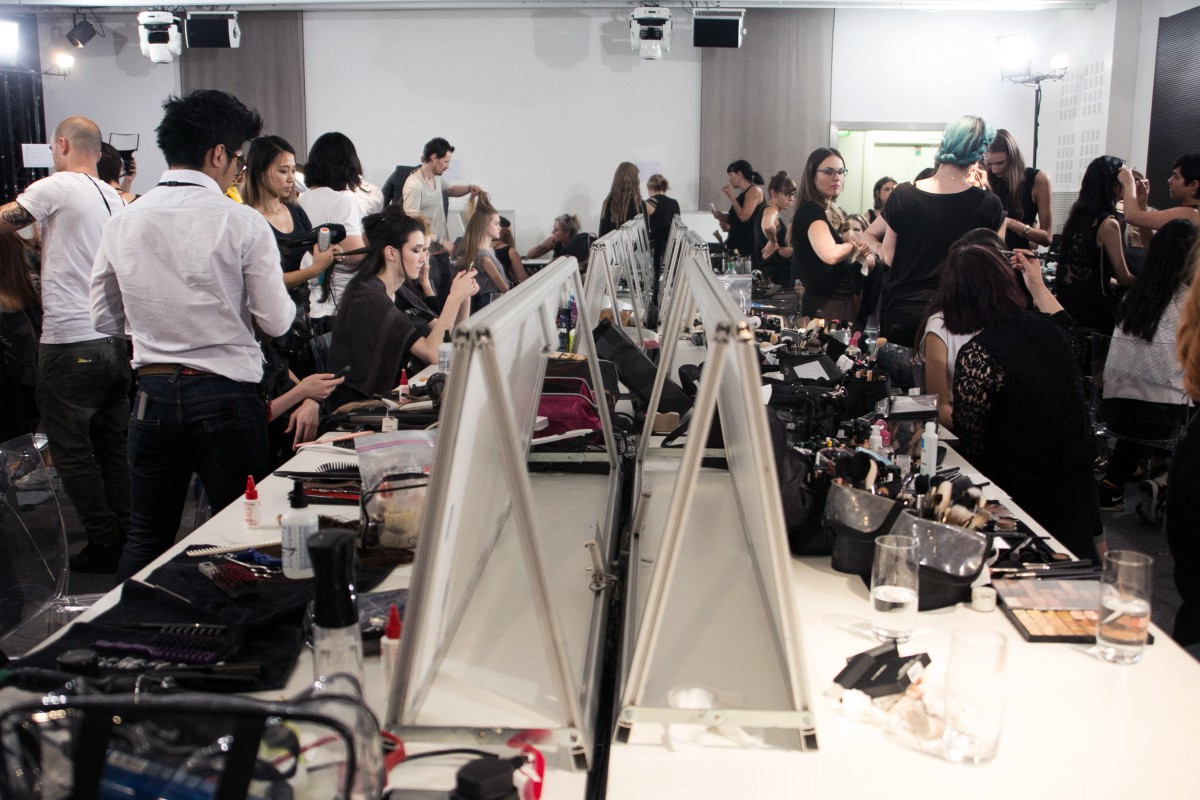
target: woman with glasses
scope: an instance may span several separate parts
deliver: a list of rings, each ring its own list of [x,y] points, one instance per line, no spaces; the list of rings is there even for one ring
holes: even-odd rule
[[[798,192],[797,183],[784,171],[780,171],[768,182],[768,202],[761,205],[754,224],[755,244],[751,252],[753,268],[768,276],[773,284],[787,288],[791,288],[791,260],[794,250],[788,243],[787,226],[779,212],[790,207],[794,201]]]
[[[844,218],[835,202],[841,191],[847,173],[841,153],[831,148],[819,148],[811,153],[807,160],[799,189],[800,203],[793,218],[790,240],[793,249],[791,279],[804,287],[802,310],[803,316],[852,321],[856,318],[853,302],[856,259],[865,257],[870,251],[868,247],[843,240],[837,230]]]
[[[1079,324],[1110,336],[1115,326],[1114,314],[1118,299],[1113,281],[1122,286],[1132,286],[1134,279],[1125,262],[1122,234],[1116,216],[1116,204],[1123,190],[1118,178],[1124,162],[1115,156],[1101,156],[1090,162],[1082,180],[1078,198],[1072,207],[1062,233],[1062,252],[1057,265],[1056,292],[1061,304]]]
[[[969,168],[982,158],[995,137],[994,128],[978,116],[963,116],[947,125],[934,160],[937,166],[931,177],[900,185],[892,192],[882,212],[861,239],[878,250],[875,255],[891,266],[881,293],[881,334],[890,341],[907,346],[915,346],[919,327],[929,302],[937,290],[943,262],[952,244],[969,231],[982,226],[999,232],[1004,221],[1003,207],[998,197],[970,183],[968,179]]]
[[[1006,130],[1000,128],[983,159],[988,172],[988,188],[999,197],[1007,215],[1003,235],[1007,249],[1035,249],[1040,246],[1049,246],[1051,242],[1052,219],[1051,204],[1051,183],[1046,173],[1033,167],[1027,168],[1015,138]]]

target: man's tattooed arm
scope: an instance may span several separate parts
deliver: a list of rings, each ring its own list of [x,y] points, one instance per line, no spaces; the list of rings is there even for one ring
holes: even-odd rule
[[[23,228],[37,220],[23,207],[18,202],[14,201],[0,207],[0,232],[11,232]]]

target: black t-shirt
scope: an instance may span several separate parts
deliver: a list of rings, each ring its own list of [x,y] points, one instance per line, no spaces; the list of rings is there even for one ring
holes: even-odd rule
[[[792,277],[803,282],[805,289],[805,306],[819,307],[832,297],[849,297],[853,292],[854,261],[846,260],[834,265],[826,264],[815,252],[807,234],[813,222],[820,222],[826,225],[835,243],[843,245],[843,239],[828,220],[826,209],[814,201],[806,201],[799,206],[792,220],[791,239],[793,249],[792,266]]]
[[[565,256],[574,256],[581,264],[585,264],[590,254],[590,247],[595,238],[592,234],[585,233],[578,233],[570,238],[565,245],[555,244],[553,251],[554,258]]]
[[[955,194],[935,194],[921,190],[909,182],[896,187],[886,204],[883,215],[896,235],[894,258],[883,289],[881,310],[886,321],[890,308],[902,303],[923,303],[936,291],[939,283],[942,263],[951,245],[969,231],[978,228],[998,229],[1004,217],[1002,204],[996,195],[974,186]]]
[[[656,195],[646,200],[647,205],[653,205],[655,209],[654,214],[647,214],[647,222],[650,241],[656,267],[661,266],[673,219],[680,213],[680,206],[676,200],[665,195]]]

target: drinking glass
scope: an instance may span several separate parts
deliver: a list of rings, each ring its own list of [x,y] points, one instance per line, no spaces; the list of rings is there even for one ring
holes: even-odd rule
[[[943,755],[948,760],[963,763],[977,764],[992,760],[997,750],[1004,711],[1006,640],[1002,633],[980,629],[957,629],[952,634],[950,658],[946,675],[945,712],[946,716],[943,737]]]
[[[1107,661],[1120,664],[1133,664],[1141,660],[1148,633],[1152,584],[1153,557],[1130,550],[1111,550],[1104,555],[1101,580],[1096,639],[1098,654]]]
[[[884,535],[876,539],[872,569],[870,594],[871,606],[870,620],[872,632],[882,641],[891,640],[903,643],[909,639],[915,624],[918,605],[918,546],[916,537],[900,535]]]

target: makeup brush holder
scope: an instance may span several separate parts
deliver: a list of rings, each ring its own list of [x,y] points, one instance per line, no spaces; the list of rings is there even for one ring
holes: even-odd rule
[[[876,538],[890,532],[904,506],[888,498],[838,484],[831,484],[825,506],[823,524],[833,539],[832,566],[837,571],[869,578],[873,561]]]
[[[971,601],[971,586],[981,572],[991,547],[991,536],[975,530],[940,523],[919,517],[907,508],[905,513],[899,516],[889,534],[916,537],[918,544],[919,575],[918,579],[919,611],[931,610]]]

